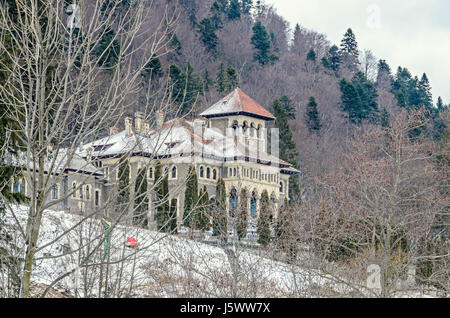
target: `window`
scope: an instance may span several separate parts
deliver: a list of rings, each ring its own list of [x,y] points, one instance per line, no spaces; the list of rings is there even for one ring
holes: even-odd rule
[[[217,170],[215,169],[213,169],[213,179],[216,180],[217,178]]]
[[[81,186],[79,189],[79,198],[82,199],[83,199],[83,189]]]
[[[52,188],[52,199],[54,200],[58,199],[58,189],[57,185],[53,185]]]
[[[18,180],[14,180],[13,189],[13,193],[18,193],[19,191],[19,184]]]
[[[25,179],[23,178],[21,179],[20,188],[20,192],[21,194],[25,194]]]
[[[209,166],[206,170],[206,178],[209,179],[210,179],[211,175],[210,177],[210,170]]]
[[[237,176],[237,168],[234,168],[233,171],[233,176]]]
[[[153,179],[153,168],[151,167],[150,166],[148,174],[149,178],[149,179]]]
[[[171,177],[172,179],[176,179],[177,177],[177,169],[174,165],[174,167],[172,167],[171,173]]]
[[[202,165],[200,168],[200,178],[204,178],[204,168]]]
[[[86,196],[86,200],[89,200],[90,196],[90,189],[89,185],[86,185],[86,190],[85,188]]]
[[[99,206],[100,193],[99,190],[95,190],[95,206]]]
[[[72,185],[72,190],[73,192],[72,197],[75,198],[76,198],[76,185],[75,181]]]
[[[280,193],[283,193],[284,191],[284,186],[282,180],[280,183]]]
[[[250,214],[252,218],[252,219],[256,219],[257,215],[256,206],[256,197],[257,196],[253,195],[250,202]]]
[[[229,168],[229,177],[233,176],[232,175],[232,168]]]

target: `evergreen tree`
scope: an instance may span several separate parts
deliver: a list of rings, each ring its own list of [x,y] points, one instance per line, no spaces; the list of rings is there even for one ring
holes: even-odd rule
[[[177,199],[172,199],[170,205],[169,209],[170,213],[169,214],[168,229],[169,233],[173,234],[177,234],[177,217],[176,213],[177,205]]]
[[[386,61],[380,59],[378,63],[378,73],[377,75],[376,86],[386,90],[390,90],[393,82],[393,80],[390,67],[386,62]]]
[[[133,224],[136,225],[145,227],[148,223],[147,222],[148,204],[147,185],[146,168],[141,168],[138,172],[136,179],[135,186],[135,196],[134,213]]]
[[[152,80],[163,77],[163,72],[162,68],[161,63],[157,55],[154,53],[147,64],[143,67],[142,75],[147,82],[150,78]]]
[[[389,127],[390,123],[390,115],[386,108],[384,107],[381,112],[380,115],[380,125],[384,128],[385,128]]]
[[[212,53],[214,57],[218,53],[217,49],[218,45],[218,38],[216,34],[217,26],[216,27],[217,22],[215,22],[210,18],[204,18],[199,24],[198,31],[200,34],[200,39],[206,48],[208,52]]]
[[[169,232],[169,211],[168,188],[168,175],[162,171],[161,163],[158,162],[155,167],[155,178],[154,184],[156,200],[155,205],[157,210],[156,215],[157,227],[159,231],[164,232]]]
[[[309,99],[309,103],[307,104],[305,116],[305,120],[306,126],[307,126],[310,133],[318,133],[320,130],[322,126],[320,119],[316,101],[314,97],[311,96]]]
[[[329,50],[327,56],[323,58],[322,59],[322,63],[325,68],[333,70],[337,76],[337,72],[339,71],[342,60],[339,50],[339,48],[335,45],[333,45]]]
[[[188,173],[188,176],[186,181],[186,185],[184,201],[184,211],[183,222],[184,226],[192,228],[195,224],[195,218],[197,214],[199,202],[198,181],[196,171],[194,166],[190,166]]]
[[[260,206],[260,213],[259,218],[257,224],[257,232],[259,236],[258,243],[265,247],[270,243],[271,236],[270,225],[270,215],[269,198],[267,190],[264,190],[262,194]]]
[[[239,1],[240,0],[230,0],[230,1],[227,14],[228,19],[231,20],[240,19],[241,15],[241,7]]]
[[[121,47],[119,42],[116,38],[116,34],[114,30],[107,26],[104,31],[97,47],[95,48],[94,53],[98,58],[97,64],[101,67],[104,67],[106,70],[111,71],[117,63],[119,59]]]
[[[362,72],[357,72],[350,82],[343,78],[340,83],[341,93],[341,108],[345,111],[350,122],[357,124],[361,124],[363,120],[368,119],[374,121],[377,119],[378,107],[377,98],[378,94],[374,85],[371,81],[368,80]]]
[[[219,67],[216,80],[217,86],[217,91],[220,93],[226,94],[230,92],[236,88],[237,87],[239,87],[239,82],[238,75],[234,67],[232,66],[225,67],[225,63],[222,61],[219,65]]]
[[[271,41],[266,29],[262,23],[258,20],[253,27],[253,35],[251,39],[251,43],[256,51],[254,55],[255,60],[257,60],[261,65],[265,65],[274,63],[279,58],[273,54],[271,48]]]
[[[290,261],[296,257],[298,250],[296,242],[295,230],[291,221],[291,215],[292,211],[287,198],[285,198],[283,206],[279,210],[278,220],[276,226],[275,232],[275,236],[277,240],[278,245],[282,250],[286,252],[289,257]]]
[[[202,87],[203,89],[203,84],[201,79],[194,71],[189,62],[186,67],[184,73],[180,68],[174,64],[170,65],[169,70],[170,83],[171,91],[171,96],[174,102],[180,104],[181,110],[181,115],[184,115],[191,111],[197,99],[198,95],[203,94]]]
[[[352,71],[357,71],[359,63],[359,54],[358,45],[354,33],[350,27],[346,32],[341,42],[340,52],[342,57],[343,61],[348,69]]]
[[[239,240],[240,240],[246,237],[247,232],[248,220],[248,210],[247,206],[248,196],[247,190],[245,188],[241,190],[241,192],[239,200],[239,207],[238,214],[236,220],[237,224],[236,225],[236,229]]]
[[[436,106],[438,111],[439,112],[443,111],[445,107],[445,106],[441,97],[439,95]]]
[[[182,45],[177,36],[176,33],[173,33],[173,34],[170,41],[170,47],[175,50],[175,51],[177,55],[181,55],[182,49]]]
[[[214,207],[213,212],[213,236],[226,237],[227,235],[227,229],[228,221],[226,205],[226,190],[224,180],[220,177],[217,182],[216,189],[216,195]]]
[[[126,155],[120,159],[118,169],[118,185],[117,202],[116,206],[118,209],[118,213],[122,213],[124,209],[128,209],[128,206],[130,198],[130,168],[128,160]]]
[[[281,104],[281,106],[286,115],[288,119],[293,120],[297,119],[296,118],[296,111],[294,106],[292,100],[285,95],[283,95],[279,100]]]
[[[196,225],[195,228],[204,231],[208,230],[210,228],[209,207],[210,209],[209,202],[209,196],[205,185],[202,191],[202,189],[200,190],[199,199],[199,207],[198,212],[196,215],[196,222],[195,220]]]
[[[207,68],[206,67],[203,73],[203,91],[205,92],[209,92],[211,86],[213,86],[214,82],[212,78],[210,76],[209,72]]]
[[[427,109],[431,109],[433,105],[433,100],[431,90],[431,88],[427,75],[424,73],[418,85],[419,87],[419,91],[420,105],[424,105]]]
[[[280,159],[281,159],[291,164],[296,168],[299,168],[298,159],[299,154],[298,153],[297,147],[294,141],[292,132],[289,123],[289,117],[285,110],[282,103],[279,98],[272,103],[271,109],[276,119],[274,123],[275,127],[279,129],[279,147]],[[300,188],[298,178],[294,176],[290,178],[289,187],[290,197],[294,198],[299,194]]]
[[[316,54],[314,50],[312,49],[311,48],[307,55],[307,61],[311,61],[316,62]]]

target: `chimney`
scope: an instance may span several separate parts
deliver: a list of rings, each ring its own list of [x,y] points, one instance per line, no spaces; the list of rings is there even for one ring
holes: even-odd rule
[[[88,147],[86,151],[87,155],[87,157],[86,158],[88,162],[91,162],[92,160],[92,153],[93,149],[92,147]]]
[[[118,133],[118,128],[114,127],[110,127],[109,130],[109,136],[110,136],[114,135]]]
[[[126,135],[128,136],[132,135],[132,133],[133,119],[129,117],[127,117],[123,120],[125,120],[125,127]]]
[[[143,113],[138,111],[138,112],[135,113],[135,128],[137,132],[143,132],[143,125],[144,115]]]
[[[164,121],[164,112],[161,110],[159,110],[155,112],[156,118],[156,120],[157,128],[160,129],[162,128]]]
[[[149,134],[150,130],[150,125],[149,120],[144,120],[143,123],[143,131],[141,131],[145,134]]]

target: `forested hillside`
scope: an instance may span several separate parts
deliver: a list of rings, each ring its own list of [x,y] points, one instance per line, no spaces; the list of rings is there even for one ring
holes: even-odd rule
[[[284,159],[300,167],[305,176],[319,175],[340,166],[339,155],[342,151],[342,142],[368,125],[389,126],[389,119],[403,109],[415,109],[424,106],[435,121],[434,127],[428,127],[427,133],[438,139],[445,127],[438,114],[445,109],[445,102],[431,95],[431,87],[426,74],[411,74],[406,67],[390,65],[381,57],[375,57],[370,50],[362,50],[358,45],[357,37],[350,28],[343,36],[341,43],[330,43],[324,34],[320,34],[301,25],[301,20],[294,27],[276,12],[276,8],[261,1],[243,0],[167,0],[155,2],[151,5],[152,16],[162,16],[169,12],[177,17],[176,25],[169,33],[168,46],[161,47],[160,52],[150,50],[153,58],[142,78],[142,86],[139,99],[134,99],[128,108],[129,113],[141,108],[148,101],[145,97],[148,88],[159,92],[159,97],[171,95],[175,110],[169,113],[190,117],[194,116],[237,86],[266,108],[273,111],[273,102],[283,97],[284,114],[279,112],[276,116],[287,116],[298,153],[283,154]],[[281,142],[281,154],[289,148]],[[149,21],[148,28],[157,28]]]

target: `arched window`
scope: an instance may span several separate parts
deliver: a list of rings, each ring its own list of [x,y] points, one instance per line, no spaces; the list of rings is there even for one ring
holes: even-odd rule
[[[237,206],[238,202],[237,197],[237,190],[234,188],[233,188],[230,193],[229,202],[229,213],[230,217],[235,217],[235,213]]]
[[[206,170],[206,178],[209,179],[210,179],[211,175],[210,177],[210,170],[209,166]]]
[[[72,197],[75,198],[76,198],[76,187],[77,187],[75,182],[73,182],[72,187],[72,192],[73,190]]]
[[[239,127],[238,122],[235,120],[232,125],[233,132],[233,136],[235,137],[237,136],[237,132]]]
[[[52,188],[52,199],[56,200],[58,197],[58,189],[57,185],[53,185]]]
[[[217,170],[215,169],[213,169],[213,180],[216,180],[217,178]]]
[[[202,165],[200,168],[200,178],[204,178],[204,168]]]
[[[19,184],[18,180],[15,180],[14,182],[13,189],[13,193],[18,193],[19,189]]]
[[[81,186],[79,189],[79,195],[80,199],[83,199],[83,189]]]
[[[99,190],[95,190],[95,206],[99,206],[100,194]]]
[[[148,171],[149,175],[149,179],[153,179],[153,169],[151,166],[149,169],[149,173]]]
[[[245,135],[247,134],[248,126],[247,122],[245,120],[242,127],[243,131],[244,136]]]
[[[234,168],[233,171],[233,176],[237,176],[237,168]]]
[[[280,193],[284,193],[284,188],[283,181],[281,181],[280,184]]]
[[[20,188],[20,192],[21,194],[25,194],[25,179],[23,178],[21,179]]]
[[[177,177],[177,169],[174,165],[174,167],[172,167],[171,173],[171,177],[172,179],[176,179]]]
[[[85,188],[86,196],[86,200],[89,200],[90,196],[90,189],[89,185],[86,185],[86,190]]]
[[[252,194],[250,202],[250,214],[253,219],[256,219],[257,215],[257,196],[256,191],[253,191]]]
[[[250,125],[250,136],[253,137],[254,137],[255,133],[255,125],[256,124],[252,123]]]

